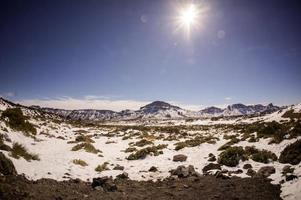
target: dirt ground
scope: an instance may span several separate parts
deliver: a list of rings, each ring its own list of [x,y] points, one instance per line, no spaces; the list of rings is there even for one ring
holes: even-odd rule
[[[109,192],[92,188],[91,183],[83,182],[79,180],[57,181],[50,179],[42,179],[35,181],[30,181],[19,175],[17,176],[4,176],[0,177],[0,199],[5,200],[31,199],[48,200],[80,200],[85,199],[89,200],[100,199],[134,199],[138,200],[145,199],[161,199],[165,200],[170,199],[177,199],[181,200],[198,199],[210,200],[210,199],[233,200],[276,200],[280,199],[280,186],[270,184],[267,180],[255,178],[243,178],[233,177],[230,179],[223,179],[212,176],[205,176],[197,178],[170,179],[171,178],[156,182],[148,181],[139,182],[130,180],[118,179],[113,182],[117,185],[117,190],[113,192]]]

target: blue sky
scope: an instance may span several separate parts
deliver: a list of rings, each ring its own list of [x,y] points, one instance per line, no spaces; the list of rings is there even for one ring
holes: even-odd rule
[[[81,101],[73,107],[90,107],[96,99],[96,108],[104,107],[118,110],[127,107],[134,108],[133,104],[141,105],[154,100],[162,100],[176,103],[181,105],[194,106],[221,105],[240,102],[245,103],[264,103],[289,104],[301,102],[301,29],[300,7],[297,1],[237,1],[231,0],[193,1],[204,11],[198,19],[199,26],[192,31],[188,39],[183,30],[177,30],[175,20],[178,15],[178,8],[192,1],[149,1],[145,0],[111,1],[23,1],[19,1],[1,1],[0,12],[0,95],[19,102],[47,105],[53,102],[55,107],[63,107],[74,101]]]

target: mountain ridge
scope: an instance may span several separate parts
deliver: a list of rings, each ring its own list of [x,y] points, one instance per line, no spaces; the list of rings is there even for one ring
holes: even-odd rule
[[[43,107],[33,105],[28,107],[13,103],[3,98],[0,98],[0,109],[3,110],[6,108],[20,106],[24,109],[26,108],[33,111],[37,112],[39,111],[43,113],[54,114],[64,118],[76,120],[93,120],[97,121],[116,120],[124,120],[147,119],[173,119],[196,118],[227,116],[238,116],[243,115],[264,114],[271,113],[281,109],[281,107],[270,104],[265,106],[261,104],[247,105],[240,103],[232,104],[223,109],[214,106],[208,107],[198,111],[193,111],[182,108],[163,101],[155,101],[139,108],[138,110],[128,110],[128,109],[120,111],[119,112],[110,110],[103,109],[78,109],[72,110]]]

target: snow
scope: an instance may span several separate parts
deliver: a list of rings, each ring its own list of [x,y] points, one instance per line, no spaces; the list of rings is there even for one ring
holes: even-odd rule
[[[64,180],[68,177],[91,181],[95,177],[108,175],[114,177],[123,172],[118,170],[112,170],[114,166],[118,165],[125,166],[124,171],[128,173],[130,178],[134,180],[155,180],[164,178],[170,175],[169,171],[180,165],[193,165],[198,172],[202,173],[202,168],[208,164],[208,154],[213,153],[216,157],[220,153],[217,149],[228,141],[222,138],[225,132],[218,130],[188,132],[193,135],[202,134],[211,134],[220,139],[214,144],[204,143],[196,147],[184,148],[178,151],[174,151],[176,141],[167,141],[157,140],[153,141],[155,145],[162,144],[168,144],[167,148],[163,150],[163,154],[156,156],[148,155],[144,160],[127,160],[126,157],[130,154],[123,151],[129,147],[129,143],[138,141],[138,139],[132,139],[122,140],[123,135],[114,132],[112,136],[105,136],[100,134],[106,134],[115,130],[108,128],[76,128],[64,123],[59,124],[53,123],[48,120],[44,122],[31,119],[30,121],[39,126],[38,133],[45,133],[39,134],[34,138],[26,136],[22,133],[13,131],[0,121],[0,133],[6,135],[12,142],[4,142],[8,145],[12,146],[13,142],[17,142],[25,146],[30,153],[39,154],[40,161],[27,161],[22,158],[18,159],[12,158],[7,151],[1,151],[13,161],[18,173],[25,174],[26,177],[33,180],[44,178],[51,178],[57,180]],[[285,119],[281,116],[289,109],[300,112],[301,104],[277,112],[259,117],[241,117],[229,119],[222,119],[214,121],[210,119],[201,119],[189,121],[185,121],[185,119],[172,120],[163,120],[144,122],[133,121],[129,122],[124,121],[119,124],[126,125],[135,125],[143,123],[149,123],[149,125],[166,126],[167,124],[178,125],[205,125],[226,124],[249,123],[256,121],[280,121]],[[103,158],[98,154],[88,153],[83,150],[77,151],[71,151],[72,147],[77,144],[67,144],[68,141],[74,141],[77,130],[86,130],[88,135],[93,135],[94,145],[96,149],[101,149]],[[244,162],[240,162],[237,167],[221,167],[230,171],[242,169],[243,165],[247,163],[251,164],[255,172],[264,166],[274,166],[277,172],[270,176],[273,184],[277,184],[284,179],[282,172],[283,167],[287,165],[276,162],[265,164],[256,162],[250,159]],[[258,142],[250,143],[244,140],[234,145],[238,146],[254,146],[259,149],[265,149],[274,152],[278,157],[283,149],[301,137],[293,139],[283,141],[279,144],[269,144],[269,139],[260,139]],[[301,178],[281,184],[281,197],[286,200],[294,200],[301,199]],[[100,173],[95,171],[96,166],[108,161],[110,170],[104,171]],[[183,162],[172,162],[173,155],[183,154],[188,156],[187,161]],[[80,159],[85,161],[89,165],[85,167],[76,165],[72,162],[75,159]],[[301,165],[293,166],[295,170],[294,174],[301,177]],[[29,115],[36,115],[34,111],[25,109],[24,112]],[[159,172],[147,172],[153,166],[157,167]],[[247,170],[243,169],[243,174],[234,174],[237,176],[246,177]],[[63,136],[65,140],[56,137]],[[8,129],[8,133],[4,131],[4,128]],[[228,134],[237,134],[234,132],[229,132]],[[176,116],[179,113],[171,113]],[[166,115],[166,112],[159,114]],[[110,124],[117,124],[119,122],[112,123]]]

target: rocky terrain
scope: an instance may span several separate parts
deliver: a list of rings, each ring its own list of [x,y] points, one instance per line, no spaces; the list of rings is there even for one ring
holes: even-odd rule
[[[209,117],[187,117],[185,113],[181,108],[162,102],[157,102],[147,105],[136,111],[123,111],[124,115],[135,113],[141,116],[133,120],[114,120],[95,121],[93,117],[89,120],[91,116],[97,116],[96,111],[90,110],[94,115],[87,115],[84,121],[81,117],[76,119],[35,107],[26,107],[1,99],[0,104],[0,153],[1,165],[0,192],[2,199],[95,199],[101,195],[105,199],[197,199],[201,196],[207,199],[301,199],[300,187],[301,165],[301,104],[281,108],[270,105],[266,106],[249,106],[245,107],[239,104],[227,107],[222,113],[231,110],[235,113],[241,113],[226,116],[216,115]],[[210,108],[206,112],[219,113],[222,109]],[[159,118],[167,114],[171,116]],[[262,111],[254,111],[255,108]]]

